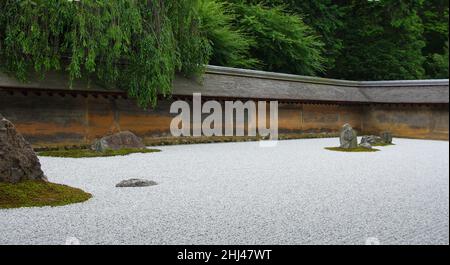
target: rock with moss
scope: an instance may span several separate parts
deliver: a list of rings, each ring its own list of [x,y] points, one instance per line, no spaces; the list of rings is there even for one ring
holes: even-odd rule
[[[384,142],[382,138],[383,137],[373,135],[369,135],[367,136],[363,136],[361,139],[360,145],[367,143],[367,144],[374,145],[383,144]]]
[[[359,143],[359,147],[361,147],[367,149],[372,149],[372,145],[368,142],[364,142],[360,144]]]
[[[47,179],[42,170],[39,160],[31,146],[16,129],[14,125],[10,121],[1,116],[0,121],[0,182],[15,183],[27,180],[42,180],[46,181]]]
[[[381,137],[384,143],[387,144],[392,144],[393,138],[393,136],[391,132],[382,132],[381,135]]]
[[[348,124],[344,124],[342,128],[340,134],[340,148],[348,149],[353,148],[357,148],[358,146],[357,138],[357,134],[355,130]]]
[[[98,140],[96,140],[92,146],[92,149],[98,152],[104,152],[108,150],[134,149],[145,149],[145,145],[143,144],[142,140],[130,131],[125,131],[116,133],[102,138]]]

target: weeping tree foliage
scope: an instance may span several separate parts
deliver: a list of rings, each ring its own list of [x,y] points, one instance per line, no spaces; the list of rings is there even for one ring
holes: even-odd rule
[[[228,4],[214,0],[202,0],[199,9],[199,13],[202,24],[202,31],[206,33],[206,35],[210,42],[213,50],[210,64],[233,67],[251,68],[256,66],[258,64],[258,60],[251,57],[249,52],[251,45],[255,44],[254,40],[237,29],[233,24],[236,18],[232,10]]]
[[[37,72],[43,78],[48,71],[64,71],[70,76],[70,84],[77,79],[86,79],[104,86],[125,89],[142,107],[155,106],[159,95],[170,96],[174,74],[179,73],[189,76],[201,74],[207,63],[225,66],[251,68],[288,73],[360,80],[439,78],[448,78],[448,0],[366,0],[304,0],[113,0],[0,0],[0,69],[24,81]]]
[[[48,70],[67,71],[71,81],[80,78],[93,78],[102,84],[116,86],[126,89],[131,97],[136,97],[140,106],[156,105],[158,95],[170,95],[174,75],[178,71],[186,75],[200,74],[209,58],[211,48],[208,40],[201,32],[198,11],[198,1],[192,0],[167,1],[161,0],[121,0],[109,1],[93,0],[71,1],[49,0],[2,0],[0,4],[0,53],[1,67],[21,80],[26,80],[31,71],[44,75]]]

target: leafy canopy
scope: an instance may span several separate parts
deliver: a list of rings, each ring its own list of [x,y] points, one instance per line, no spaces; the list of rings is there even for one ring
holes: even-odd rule
[[[424,60],[422,53],[425,43],[422,36],[423,32],[423,25],[418,13],[420,6],[420,1],[393,0],[367,1],[348,0],[341,4],[346,8],[345,26],[339,34],[343,37],[344,46],[333,70],[333,77],[345,78],[355,80],[411,79],[419,79],[424,77],[425,73],[423,66]]]
[[[246,1],[236,0],[231,5],[236,16],[235,25],[238,29],[254,40],[251,46],[250,53],[253,58],[257,58],[261,64],[259,68],[263,70],[306,75],[314,75],[324,70],[323,65],[325,60],[322,56],[323,48],[323,44],[311,28],[304,23],[298,15],[289,13],[284,6],[277,5],[269,7],[263,4],[253,4]]]
[[[5,0],[0,2],[0,52],[1,67],[24,81],[31,72],[35,71],[42,74],[51,70],[61,70],[68,71],[71,81],[78,78],[90,78],[108,86],[118,86],[127,90],[130,96],[137,98],[140,106],[156,105],[158,94],[169,95],[171,91],[172,81],[177,70],[188,76],[201,73],[210,56],[211,48],[208,40],[200,31],[200,22],[197,10],[199,1],[191,0],[166,1],[162,0],[123,0],[107,1],[93,0],[71,1],[49,0]]]
[[[212,47],[212,55],[209,64],[233,67],[252,68],[258,64],[258,59],[252,58],[249,52],[251,46],[255,44],[255,40],[238,29],[233,24],[236,18],[235,14],[228,4],[214,0],[201,0],[201,4],[199,6],[199,14],[202,24],[201,28],[210,42]]]

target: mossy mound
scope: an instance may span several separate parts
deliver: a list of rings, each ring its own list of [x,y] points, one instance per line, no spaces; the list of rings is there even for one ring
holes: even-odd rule
[[[51,183],[43,181],[25,181],[15,184],[0,182],[0,209],[10,208],[31,207],[56,206],[60,206],[87,201],[92,195],[79,189],[64,185]]]
[[[354,148],[350,148],[332,147],[326,147],[325,149],[332,151],[349,152],[376,152],[381,150],[373,148],[371,149],[360,147]]]
[[[134,153],[146,153],[161,152],[157,149],[129,149],[111,150],[107,150],[103,152],[98,152],[93,150],[87,149],[72,149],[70,150],[63,150],[43,151],[38,153],[39,156],[53,157],[74,158],[79,158],[100,157],[123,156]]]

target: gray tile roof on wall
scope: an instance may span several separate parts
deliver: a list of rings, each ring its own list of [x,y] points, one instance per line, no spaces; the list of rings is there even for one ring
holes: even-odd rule
[[[352,81],[321,78],[268,72],[213,66],[208,66],[205,75],[199,80],[177,77],[174,82],[173,96],[191,96],[195,92],[202,93],[202,96],[210,98],[257,99],[262,99],[322,102],[375,103],[434,103],[449,104],[449,80],[417,80],[395,81]],[[108,89],[97,85],[93,82],[77,81],[69,89],[68,77],[61,74],[49,73],[44,80],[32,77],[28,83],[22,83],[0,72],[0,87],[24,89],[47,89],[70,90],[94,92],[123,92],[122,90]]]

